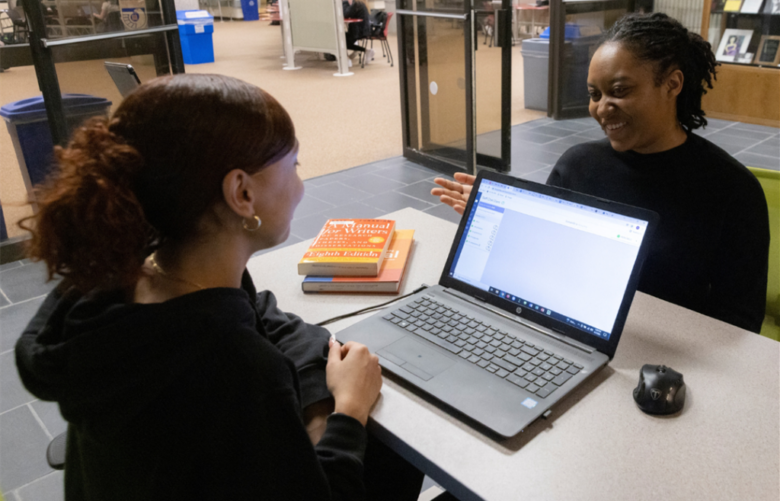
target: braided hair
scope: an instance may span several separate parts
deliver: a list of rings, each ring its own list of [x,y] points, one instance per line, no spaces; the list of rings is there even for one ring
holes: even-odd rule
[[[620,19],[606,34],[601,43],[613,42],[619,43],[632,52],[639,60],[655,63],[655,84],[660,85],[671,70],[681,69],[684,79],[683,87],[677,98],[677,118],[682,127],[687,131],[708,125],[701,107],[702,96],[707,92],[707,88],[712,89],[712,83],[715,79],[717,62],[711,49],[711,45],[698,34],[690,32],[678,21],[662,13],[647,14],[631,14]]]

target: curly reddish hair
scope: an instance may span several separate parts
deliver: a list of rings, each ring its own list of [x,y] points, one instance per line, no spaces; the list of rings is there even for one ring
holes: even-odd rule
[[[222,180],[230,170],[241,169],[252,174],[277,161],[292,151],[296,143],[294,127],[289,115],[275,99],[257,87],[230,77],[215,75],[192,74],[158,78],[140,87],[126,98],[110,119],[93,118],[77,129],[67,147],[55,149],[57,167],[35,194],[40,211],[19,224],[32,233],[27,252],[31,259],[45,261],[50,278],[60,274],[66,282],[84,292],[96,289],[133,288],[139,277],[144,259],[166,241],[184,241],[197,235],[199,222],[206,211],[222,198]]]

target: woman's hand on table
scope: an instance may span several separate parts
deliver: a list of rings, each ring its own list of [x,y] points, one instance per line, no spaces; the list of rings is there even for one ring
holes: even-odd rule
[[[457,173],[454,175],[455,181],[451,181],[443,178],[437,178],[433,181],[443,188],[435,188],[431,190],[431,194],[440,198],[440,201],[454,208],[457,213],[462,215],[465,209],[473,185],[476,178],[475,176],[463,173]]]
[[[382,384],[381,368],[377,356],[370,353],[367,347],[359,343],[349,342],[342,346],[336,341],[331,341],[326,371],[327,383],[329,389],[335,400],[335,412],[344,414],[355,418],[365,426],[371,409],[379,394]]]

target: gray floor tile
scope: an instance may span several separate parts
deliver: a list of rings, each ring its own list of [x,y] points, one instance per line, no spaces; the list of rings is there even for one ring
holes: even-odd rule
[[[513,158],[511,166],[512,175],[519,176],[523,174],[535,171],[549,166],[550,164],[541,163],[526,158],[522,155],[518,155]]]
[[[434,486],[442,488],[434,481],[429,477],[426,475],[424,478],[423,485],[422,483],[421,493]]]
[[[736,145],[721,143],[716,145],[732,156],[736,155],[738,153],[745,151],[746,149],[744,145]]]
[[[294,215],[294,219],[304,217],[321,212],[327,209],[334,207],[334,204],[326,202],[305,194],[301,202],[296,209]]]
[[[410,207],[420,210],[424,210],[433,207],[433,204],[396,192],[388,192],[363,200],[361,203],[374,207],[386,213]]]
[[[0,448],[3,452],[0,456],[0,485],[6,491],[12,491],[53,471],[45,461],[45,451],[49,441],[45,434],[27,406],[23,406],[0,415]]]
[[[586,123],[580,122],[576,120],[563,120],[555,121],[550,125],[553,127],[579,132],[592,129],[598,127],[598,123],[592,118],[590,123]]]
[[[751,139],[751,138],[739,136],[732,134],[730,128],[713,133],[706,136],[706,139],[722,147],[723,144],[727,144],[737,146],[741,146],[744,148],[748,148],[756,144],[766,138],[764,137]],[[740,132],[746,132],[745,130]]]
[[[36,398],[25,389],[22,384],[17,371],[13,351],[9,351],[0,355],[0,413],[4,412],[35,400]],[[0,487],[6,488],[1,482]]]
[[[582,131],[583,129],[576,131],[557,127],[553,124],[536,128],[531,131],[537,133],[553,136],[557,138],[565,137],[573,135],[578,132]]]
[[[520,142],[538,144],[545,144],[555,140],[561,136],[554,136],[546,134],[536,133],[537,128],[532,130],[520,131],[511,135],[512,142]]]
[[[538,171],[536,171],[519,177],[542,184],[545,184],[550,173],[552,169],[550,167],[545,169],[541,169]]]
[[[380,194],[406,185],[403,183],[373,174],[364,174],[353,177],[346,177],[341,181],[342,183],[372,194]]]
[[[44,300],[44,296],[12,305],[0,309],[0,354],[13,348],[23,329],[25,328]]]
[[[577,134],[577,136],[585,138],[589,140],[596,140],[605,138],[606,136],[603,130],[599,127],[581,132]]]
[[[371,195],[372,194],[366,192],[344,184],[340,182],[335,182],[313,188],[308,191],[308,195],[336,206],[347,203],[358,201]]]
[[[0,286],[13,304],[15,303],[46,294],[56,286],[57,280],[47,282],[46,266],[42,263],[33,263],[19,267],[0,273]]]
[[[315,214],[310,216],[292,221],[291,226],[291,234],[304,240],[315,237],[323,227],[328,218],[325,214]]]
[[[340,173],[333,173],[307,179],[303,182],[307,190],[311,187],[321,186],[341,179]]]
[[[560,157],[561,153],[547,149],[547,145],[541,146],[513,145],[512,152],[513,159],[516,158],[521,158],[524,160],[528,160],[543,165],[550,165],[555,164]]]
[[[708,123],[707,128],[718,129],[722,129],[729,126],[734,125],[734,122],[719,119],[711,118],[707,118]]]
[[[350,204],[335,207],[329,210],[325,214],[328,219],[350,219],[354,218],[367,219],[375,218],[385,213],[379,209],[365,204],[361,201]]]
[[[565,122],[570,123],[577,123],[586,124],[586,125],[595,123],[595,119],[590,116],[586,116],[588,117],[584,117],[573,119],[569,119],[565,120]]]
[[[373,174],[405,184],[411,184],[431,177],[431,173],[423,170],[405,165],[396,165],[376,170]]]
[[[56,471],[47,475],[16,491],[18,501],[64,501],[64,472],[60,471]]]
[[[20,261],[14,261],[0,265],[0,272],[1,272],[15,268],[22,266],[22,262]]]
[[[774,144],[767,142],[762,142],[744,151],[747,153],[752,153],[776,158],[780,156],[780,144]]]
[[[572,145],[572,141],[565,141],[570,138],[562,138],[562,139],[548,144],[543,147],[550,152],[562,154],[576,144],[579,144],[583,141],[578,141]],[[585,139],[577,137],[577,140]]]
[[[11,304],[10,302],[2,292],[0,292],[0,308],[2,308]],[[2,334],[2,324],[0,324],[0,337]]]
[[[438,198],[431,195],[431,189],[439,186],[428,180],[424,180],[395,190],[393,191],[405,194],[423,201],[433,204],[439,203]]]
[[[68,424],[61,415],[58,404],[55,402],[45,402],[40,400],[36,400],[30,404],[33,409],[43,423],[46,428],[46,430],[53,438],[65,432],[67,429]]]
[[[594,141],[594,138],[589,138],[583,137],[576,135],[570,136],[559,139],[553,143],[547,144],[549,145],[544,145],[544,148],[547,148],[551,145],[556,144],[566,144],[571,146],[588,142]],[[605,139],[602,137],[598,139]]]
[[[725,129],[721,131],[721,135],[722,134],[738,138],[744,138],[750,140],[754,140],[758,141],[767,139],[777,133],[769,133],[752,130],[747,130],[738,128],[736,124],[733,126]]]
[[[252,256],[253,257],[259,256],[269,252],[277,250],[299,242],[303,240],[303,238],[296,236],[291,233],[288,237],[286,241],[274,247],[268,248],[269,249],[264,249],[254,253]]]
[[[440,204],[425,210],[424,212],[443,219],[454,223],[459,224],[461,219],[461,215],[456,212],[453,208],[445,204]]]
[[[774,127],[743,123],[737,122],[731,127],[738,129],[761,132],[769,134],[776,134],[780,133],[780,129]]]
[[[749,153],[739,153],[734,157],[739,161],[746,166],[751,167],[756,167],[775,170],[780,170],[780,158],[776,157],[771,157]]]

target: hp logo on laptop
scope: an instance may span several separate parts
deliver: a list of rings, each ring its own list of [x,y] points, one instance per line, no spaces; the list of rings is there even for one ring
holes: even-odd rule
[[[523,311],[521,307],[518,307],[516,308],[516,312],[519,316],[522,312]]]

